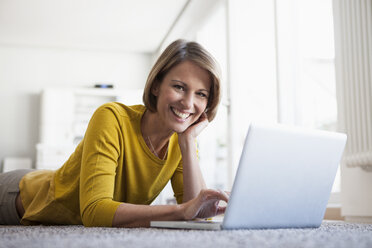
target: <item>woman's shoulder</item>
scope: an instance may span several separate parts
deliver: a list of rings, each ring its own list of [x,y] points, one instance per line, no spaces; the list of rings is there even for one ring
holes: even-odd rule
[[[146,108],[145,106],[140,104],[138,105],[126,105],[122,103],[118,102],[110,102],[102,105],[96,110],[99,111],[110,111],[114,113],[115,115],[123,117],[132,119],[133,118],[140,118],[143,114],[145,112]]]

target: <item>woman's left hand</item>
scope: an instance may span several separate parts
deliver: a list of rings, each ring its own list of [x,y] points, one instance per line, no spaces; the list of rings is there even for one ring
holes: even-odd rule
[[[207,114],[204,111],[197,121],[187,128],[184,132],[180,133],[178,133],[179,139],[188,139],[194,140],[204,129],[209,123]]]

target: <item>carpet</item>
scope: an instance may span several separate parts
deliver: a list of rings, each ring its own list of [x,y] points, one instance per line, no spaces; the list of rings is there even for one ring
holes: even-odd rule
[[[312,229],[284,229],[209,231],[191,230],[178,230],[146,228],[88,228],[81,226],[0,226],[0,247],[33,247],[37,248],[48,247],[61,247],[65,248],[82,247],[172,247],[182,248],[205,247],[279,247],[287,248],[294,247],[348,247],[372,247],[372,224],[358,224],[330,221],[324,221],[320,228]]]

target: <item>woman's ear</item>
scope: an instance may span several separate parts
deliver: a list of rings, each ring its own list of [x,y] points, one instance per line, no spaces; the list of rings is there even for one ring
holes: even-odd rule
[[[154,96],[158,96],[159,94],[159,83],[155,83],[151,90],[151,92]]]
[[[204,113],[206,116],[208,120],[209,122],[210,120],[210,116],[208,112],[209,110],[209,108],[206,108],[204,112]]]

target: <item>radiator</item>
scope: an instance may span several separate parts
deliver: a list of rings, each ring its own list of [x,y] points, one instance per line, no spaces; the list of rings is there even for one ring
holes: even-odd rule
[[[336,80],[339,123],[341,131],[347,132],[348,140],[344,154],[343,163],[350,167],[361,167],[366,170],[372,171],[372,102],[371,100],[372,94],[372,5],[371,0],[333,0],[334,8],[335,40],[336,58]]]

